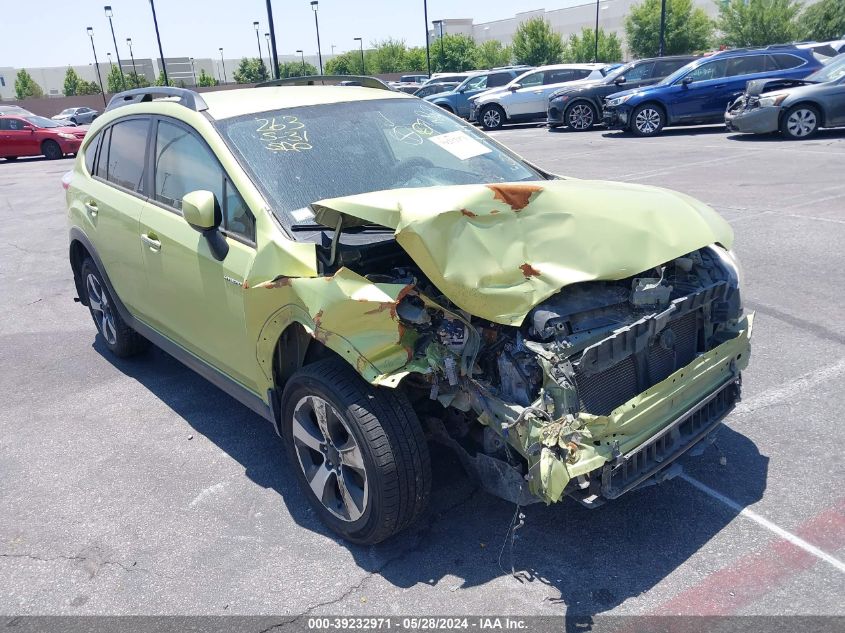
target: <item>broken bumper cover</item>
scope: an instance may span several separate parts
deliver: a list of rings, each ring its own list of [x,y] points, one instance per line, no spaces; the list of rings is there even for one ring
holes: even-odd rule
[[[629,110],[624,107],[613,107],[605,105],[603,112],[603,122],[608,129],[623,129],[628,126]]]
[[[759,134],[775,132],[779,129],[779,119],[781,108],[776,106],[758,107],[750,109],[737,109],[725,111],[725,123],[728,130],[738,132]]]
[[[559,501],[565,494],[593,507],[658,479],[668,466],[694,446],[712,435],[739,397],[740,373],[748,364],[753,315],[747,315],[737,325],[734,337],[700,355],[692,362],[604,416],[581,413],[569,421],[550,422],[524,415],[526,422],[517,422],[522,409],[505,405],[497,406],[488,401],[489,412],[481,417],[483,422],[493,425],[500,424],[509,444],[521,452],[528,462],[527,488],[535,497],[548,503]],[[503,417],[512,419],[501,424]]]

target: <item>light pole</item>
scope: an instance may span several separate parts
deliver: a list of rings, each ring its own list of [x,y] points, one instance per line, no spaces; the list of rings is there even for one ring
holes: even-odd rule
[[[365,76],[365,71],[364,56],[362,38],[360,37],[355,37],[354,40],[359,42],[360,49],[361,63],[361,74]]]
[[[318,0],[311,0],[310,4],[314,12],[315,19],[315,23],[317,39],[317,45],[319,65],[320,75],[324,74],[323,73],[323,69],[321,52],[320,41],[319,29],[318,16]]]
[[[120,71],[121,79],[121,83],[124,90],[126,89],[125,81],[125,77],[122,68],[122,64],[120,58],[115,35],[113,27],[113,23],[112,18],[113,14],[112,9],[110,5],[105,5],[104,8],[105,14],[109,20],[116,55],[118,62],[118,67]]]
[[[598,31],[599,27],[599,8],[600,0],[596,0],[596,9],[595,32],[594,59],[594,62],[598,62],[598,45],[599,35]]]
[[[221,61],[221,64],[223,72],[223,76],[224,84],[227,83],[227,78],[225,66],[225,62],[223,56],[223,49],[221,46],[219,49]]]
[[[273,75],[273,71],[272,56],[270,44],[270,36],[269,32],[264,33],[267,46],[268,53],[269,71],[271,75]]]
[[[127,38],[126,40],[129,48],[131,57],[133,70],[134,80],[136,87],[138,86],[138,77],[134,58],[134,54],[132,46],[132,42],[131,38]]]
[[[272,72],[275,79],[280,79],[280,74],[275,34],[274,23],[272,12],[271,0],[266,0],[266,6],[269,29],[269,35],[272,53],[271,60]]]
[[[444,55],[443,38],[443,20],[437,20],[432,22],[434,25],[438,25],[440,45],[440,70],[445,71]]]
[[[302,76],[306,76],[305,68],[304,55],[304,51],[300,49],[298,49],[295,51],[301,54],[302,66],[302,68],[301,73],[302,71]]]
[[[197,79],[195,71],[194,61],[194,57],[190,57],[189,60],[191,65],[194,84],[195,88],[197,85]]]
[[[263,64],[262,54],[261,50],[259,32],[259,22],[254,20],[253,25],[255,30],[258,49],[258,54],[259,52],[258,58],[261,66]],[[266,73],[265,76],[266,79]]]
[[[113,63],[112,59],[111,54],[110,52],[107,52],[107,58],[110,65],[110,70],[113,70]]]
[[[430,39],[428,27],[427,8],[427,0],[424,0],[424,17],[425,21],[426,41],[426,51],[427,69],[429,77],[431,76],[431,69],[430,46]]]
[[[155,9],[154,0],[150,0],[151,9],[156,33],[158,47],[160,55],[161,66],[161,70],[164,76],[165,85],[169,85],[166,66],[157,22],[157,18]]]
[[[660,57],[664,56],[665,52],[665,29],[666,7],[666,0],[661,0],[660,28],[659,33],[659,49],[658,56]]]
[[[105,93],[100,73],[99,64],[97,58],[96,50],[93,39],[93,28],[89,26],[87,29],[87,33],[91,41],[93,55],[94,55],[95,64],[98,80],[101,90],[104,106],[108,105],[106,102]]]

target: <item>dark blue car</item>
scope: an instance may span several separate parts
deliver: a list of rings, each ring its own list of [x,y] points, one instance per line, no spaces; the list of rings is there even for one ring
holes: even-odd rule
[[[755,49],[737,49],[719,52],[686,65],[653,86],[616,93],[606,97],[603,114],[604,122],[609,128],[627,129],[639,136],[656,136],[665,126],[671,126],[722,123],[727,106],[743,93],[748,81],[765,78],[802,78],[822,67],[811,50],[788,45]]]

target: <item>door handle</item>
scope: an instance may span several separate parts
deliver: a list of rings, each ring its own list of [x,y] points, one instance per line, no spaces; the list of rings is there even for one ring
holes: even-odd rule
[[[142,242],[148,246],[152,250],[156,252],[160,250],[161,246],[161,242],[153,232],[148,234],[141,234],[140,237]]]
[[[95,201],[89,201],[84,203],[86,209],[92,218],[96,217],[98,213],[98,207]]]

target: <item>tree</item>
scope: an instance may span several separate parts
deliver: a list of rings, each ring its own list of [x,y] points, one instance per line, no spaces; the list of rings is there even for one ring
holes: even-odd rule
[[[131,88],[131,85],[128,77],[122,73],[117,65],[113,65],[107,76],[107,89],[109,93],[116,93]]]
[[[778,43],[787,43],[797,38],[799,29],[797,21],[800,5],[794,0],[727,0],[719,3],[719,16],[717,20],[717,27],[721,32],[721,41],[728,46],[740,47],[751,46],[761,46]]]
[[[79,89],[80,79],[74,69],[69,67],[66,72],[64,82],[63,91],[65,96],[74,96],[79,94]]]
[[[692,0],[666,0],[665,55],[680,55],[704,50],[709,47],[713,36],[713,22],[701,7],[693,7]],[[634,57],[655,57],[659,52],[659,33],[661,0],[645,0],[641,4],[633,6],[625,21],[626,36],[629,48]]]
[[[845,2],[841,0],[822,0],[806,8],[799,17],[800,38],[818,41],[835,40],[841,38],[845,33]]]
[[[268,76],[266,67],[262,59],[256,58],[243,58],[240,62],[238,67],[234,73],[234,78],[237,83],[259,83],[267,80]]]
[[[142,75],[138,75],[136,71],[132,71],[126,75],[127,86],[133,88],[144,87],[148,87],[150,84],[146,77]]]
[[[513,55],[518,63],[537,66],[556,63],[560,61],[563,51],[563,44],[560,35],[553,31],[548,21],[536,16],[521,23],[514,34],[512,45]]]
[[[43,91],[40,86],[36,83],[26,70],[22,69],[17,73],[15,81],[15,90],[17,99],[24,99],[32,97],[43,97]]]
[[[77,92],[78,95],[96,95],[101,94],[100,87],[98,83],[94,81],[90,81],[80,80]]]
[[[280,73],[280,77],[283,78],[305,76],[318,74],[318,69],[313,65],[307,62],[305,64],[304,73],[303,70],[303,64],[298,61],[296,62],[284,62],[279,64]]]
[[[155,86],[175,86],[174,81],[169,79],[169,77],[167,82],[165,79],[164,72],[161,70],[155,82]]]
[[[360,51],[349,51],[331,58],[325,63],[325,70],[326,74],[343,75],[361,74],[361,58]]]
[[[581,63],[594,61],[595,53],[595,32],[592,28],[584,27],[580,34],[571,34],[564,48],[563,58],[566,62]],[[608,33],[599,27],[598,34],[598,62],[618,62],[622,60],[622,46],[615,32]]]
[[[414,48],[409,48],[405,57],[405,66],[404,70],[410,72],[427,72],[427,63],[425,49],[424,47],[412,47]]]
[[[373,63],[373,68],[375,73],[383,73],[402,72],[405,68],[405,59],[407,52],[407,48],[404,40],[396,40],[392,38],[370,44],[373,48],[371,56]]]
[[[487,40],[476,47],[475,56],[475,67],[481,69],[488,69],[510,64],[512,53],[512,49],[507,46],[503,46],[501,42],[497,40]]]
[[[469,36],[461,34],[445,34],[442,38],[438,38],[432,45],[431,51],[432,67],[435,72],[461,72],[474,69],[476,65],[476,45],[474,40]]]
[[[217,81],[202,68],[197,80],[197,85],[201,87],[208,87],[217,85]]]

